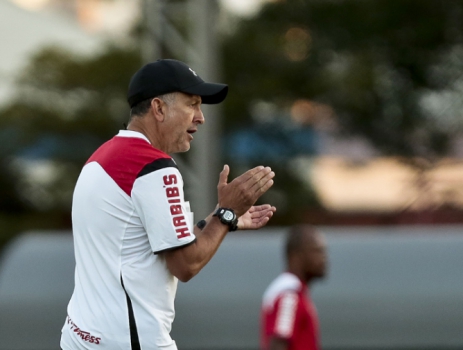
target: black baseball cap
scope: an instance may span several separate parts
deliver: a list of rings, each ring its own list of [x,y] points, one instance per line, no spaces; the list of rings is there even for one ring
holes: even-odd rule
[[[145,65],[133,75],[129,84],[128,95],[128,104],[132,107],[144,100],[172,92],[182,92],[201,96],[203,104],[216,104],[222,102],[225,98],[228,92],[228,87],[226,84],[212,83],[206,83],[187,65],[180,61],[172,59],[162,59]]]

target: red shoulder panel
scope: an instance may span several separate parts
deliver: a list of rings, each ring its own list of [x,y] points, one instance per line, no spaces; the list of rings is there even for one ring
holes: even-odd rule
[[[139,138],[129,137],[122,137],[116,136],[105,143],[95,151],[86,163],[97,162],[125,193],[130,196],[133,185],[140,171],[148,164],[158,159],[165,158],[171,159],[171,157],[165,153],[152,147],[147,141]]]

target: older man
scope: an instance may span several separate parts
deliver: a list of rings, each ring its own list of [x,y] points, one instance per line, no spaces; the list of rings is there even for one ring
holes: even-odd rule
[[[228,87],[222,84],[206,83],[187,64],[174,60],[159,60],[143,67],[133,76],[129,85],[128,100],[131,107],[131,118],[127,128],[99,148],[86,163],[77,182],[73,198],[72,216],[76,263],[75,288],[68,307],[68,315],[62,331],[61,346],[63,350],[74,349],[177,349],[169,334],[174,317],[174,301],[178,279],[185,282],[192,278],[209,262],[228,232],[238,229],[257,229],[265,225],[272,216],[275,208],[269,205],[253,206],[257,199],[272,186],[274,174],[269,167],[259,166],[250,170],[228,183],[229,166],[225,165],[218,179],[218,206],[208,217],[194,225],[189,205],[184,199],[182,177],[174,161],[168,154],[188,151],[195,132],[204,121],[201,103],[220,103],[226,98]]]
[[[276,278],[266,290],[263,297],[262,314],[262,332],[261,344],[263,350],[320,350],[318,318],[315,306],[312,301],[307,286],[310,282],[325,275],[327,266],[326,247],[324,236],[313,227],[309,225],[298,225],[292,227],[288,234],[285,247],[287,270]]]

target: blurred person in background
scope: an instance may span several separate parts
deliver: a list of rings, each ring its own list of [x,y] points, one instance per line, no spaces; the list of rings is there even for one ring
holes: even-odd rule
[[[261,327],[261,349],[266,350],[316,350],[320,349],[319,323],[316,309],[311,299],[308,285],[314,280],[325,276],[327,268],[327,260],[326,243],[323,235],[312,226],[308,225],[296,225],[291,228],[288,234],[285,245],[286,271],[281,274],[269,285],[263,296]]]
[[[228,232],[238,229],[258,229],[267,223],[276,209],[269,205],[254,206],[255,201],[272,186],[274,174],[269,167],[257,166],[228,183],[229,166],[225,165],[219,176],[218,189],[218,205],[210,215],[195,225],[189,203],[184,200],[182,177],[175,162],[169,154],[188,151],[195,132],[205,120],[201,110],[201,103],[212,104],[223,102],[227,94],[228,85],[204,82],[192,69],[182,62],[174,60],[158,60],[143,67],[135,73],[129,84],[128,101],[131,108],[131,116],[126,130],[122,130],[93,154],[82,169],[73,194],[72,219],[76,266],[74,291],[68,306],[68,315],[62,329],[61,346],[62,350],[89,349],[176,350],[176,345],[170,334],[175,313],[174,302],[178,279],[186,283],[210,261]]]

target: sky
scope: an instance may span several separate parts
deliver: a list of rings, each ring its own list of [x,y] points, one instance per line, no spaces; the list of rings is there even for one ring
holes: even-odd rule
[[[267,0],[220,0],[221,4],[228,10],[238,15],[245,16],[249,16],[255,14],[260,8],[263,2]]]
[[[3,51],[0,57],[0,104],[4,103],[13,91],[11,87],[16,76],[27,62],[29,57],[41,47],[44,45],[55,44],[64,46],[75,49],[81,53],[92,52],[98,48],[101,44],[100,40],[85,33],[75,22],[67,20],[65,17],[61,17],[48,13],[38,13],[16,6],[12,1],[0,0],[0,37],[3,47],[8,49]]]
[[[220,3],[228,10],[238,15],[247,16],[254,14],[257,12],[261,5],[265,0],[220,0]],[[39,9],[48,4],[51,0],[9,0],[17,5],[30,10],[34,10]]]
[[[11,48],[0,57],[0,102],[5,99],[8,94],[8,86],[12,83],[14,72],[23,66],[29,54],[35,51],[40,46],[52,42],[72,42],[76,46],[90,47],[99,40],[92,40],[93,34],[102,30],[113,34],[122,30],[131,23],[130,18],[136,17],[137,1],[128,2],[121,0],[116,0],[109,3],[103,2],[99,3],[98,11],[79,11],[79,21],[81,28],[79,29],[76,21],[70,21],[68,16],[41,10],[45,10],[55,2],[51,0],[0,0],[0,28],[2,28],[2,39],[6,47]],[[238,16],[253,16],[260,8],[262,3],[270,0],[218,0],[221,5],[228,11]],[[82,4],[87,2],[81,0]],[[56,30],[58,26],[60,30]]]

